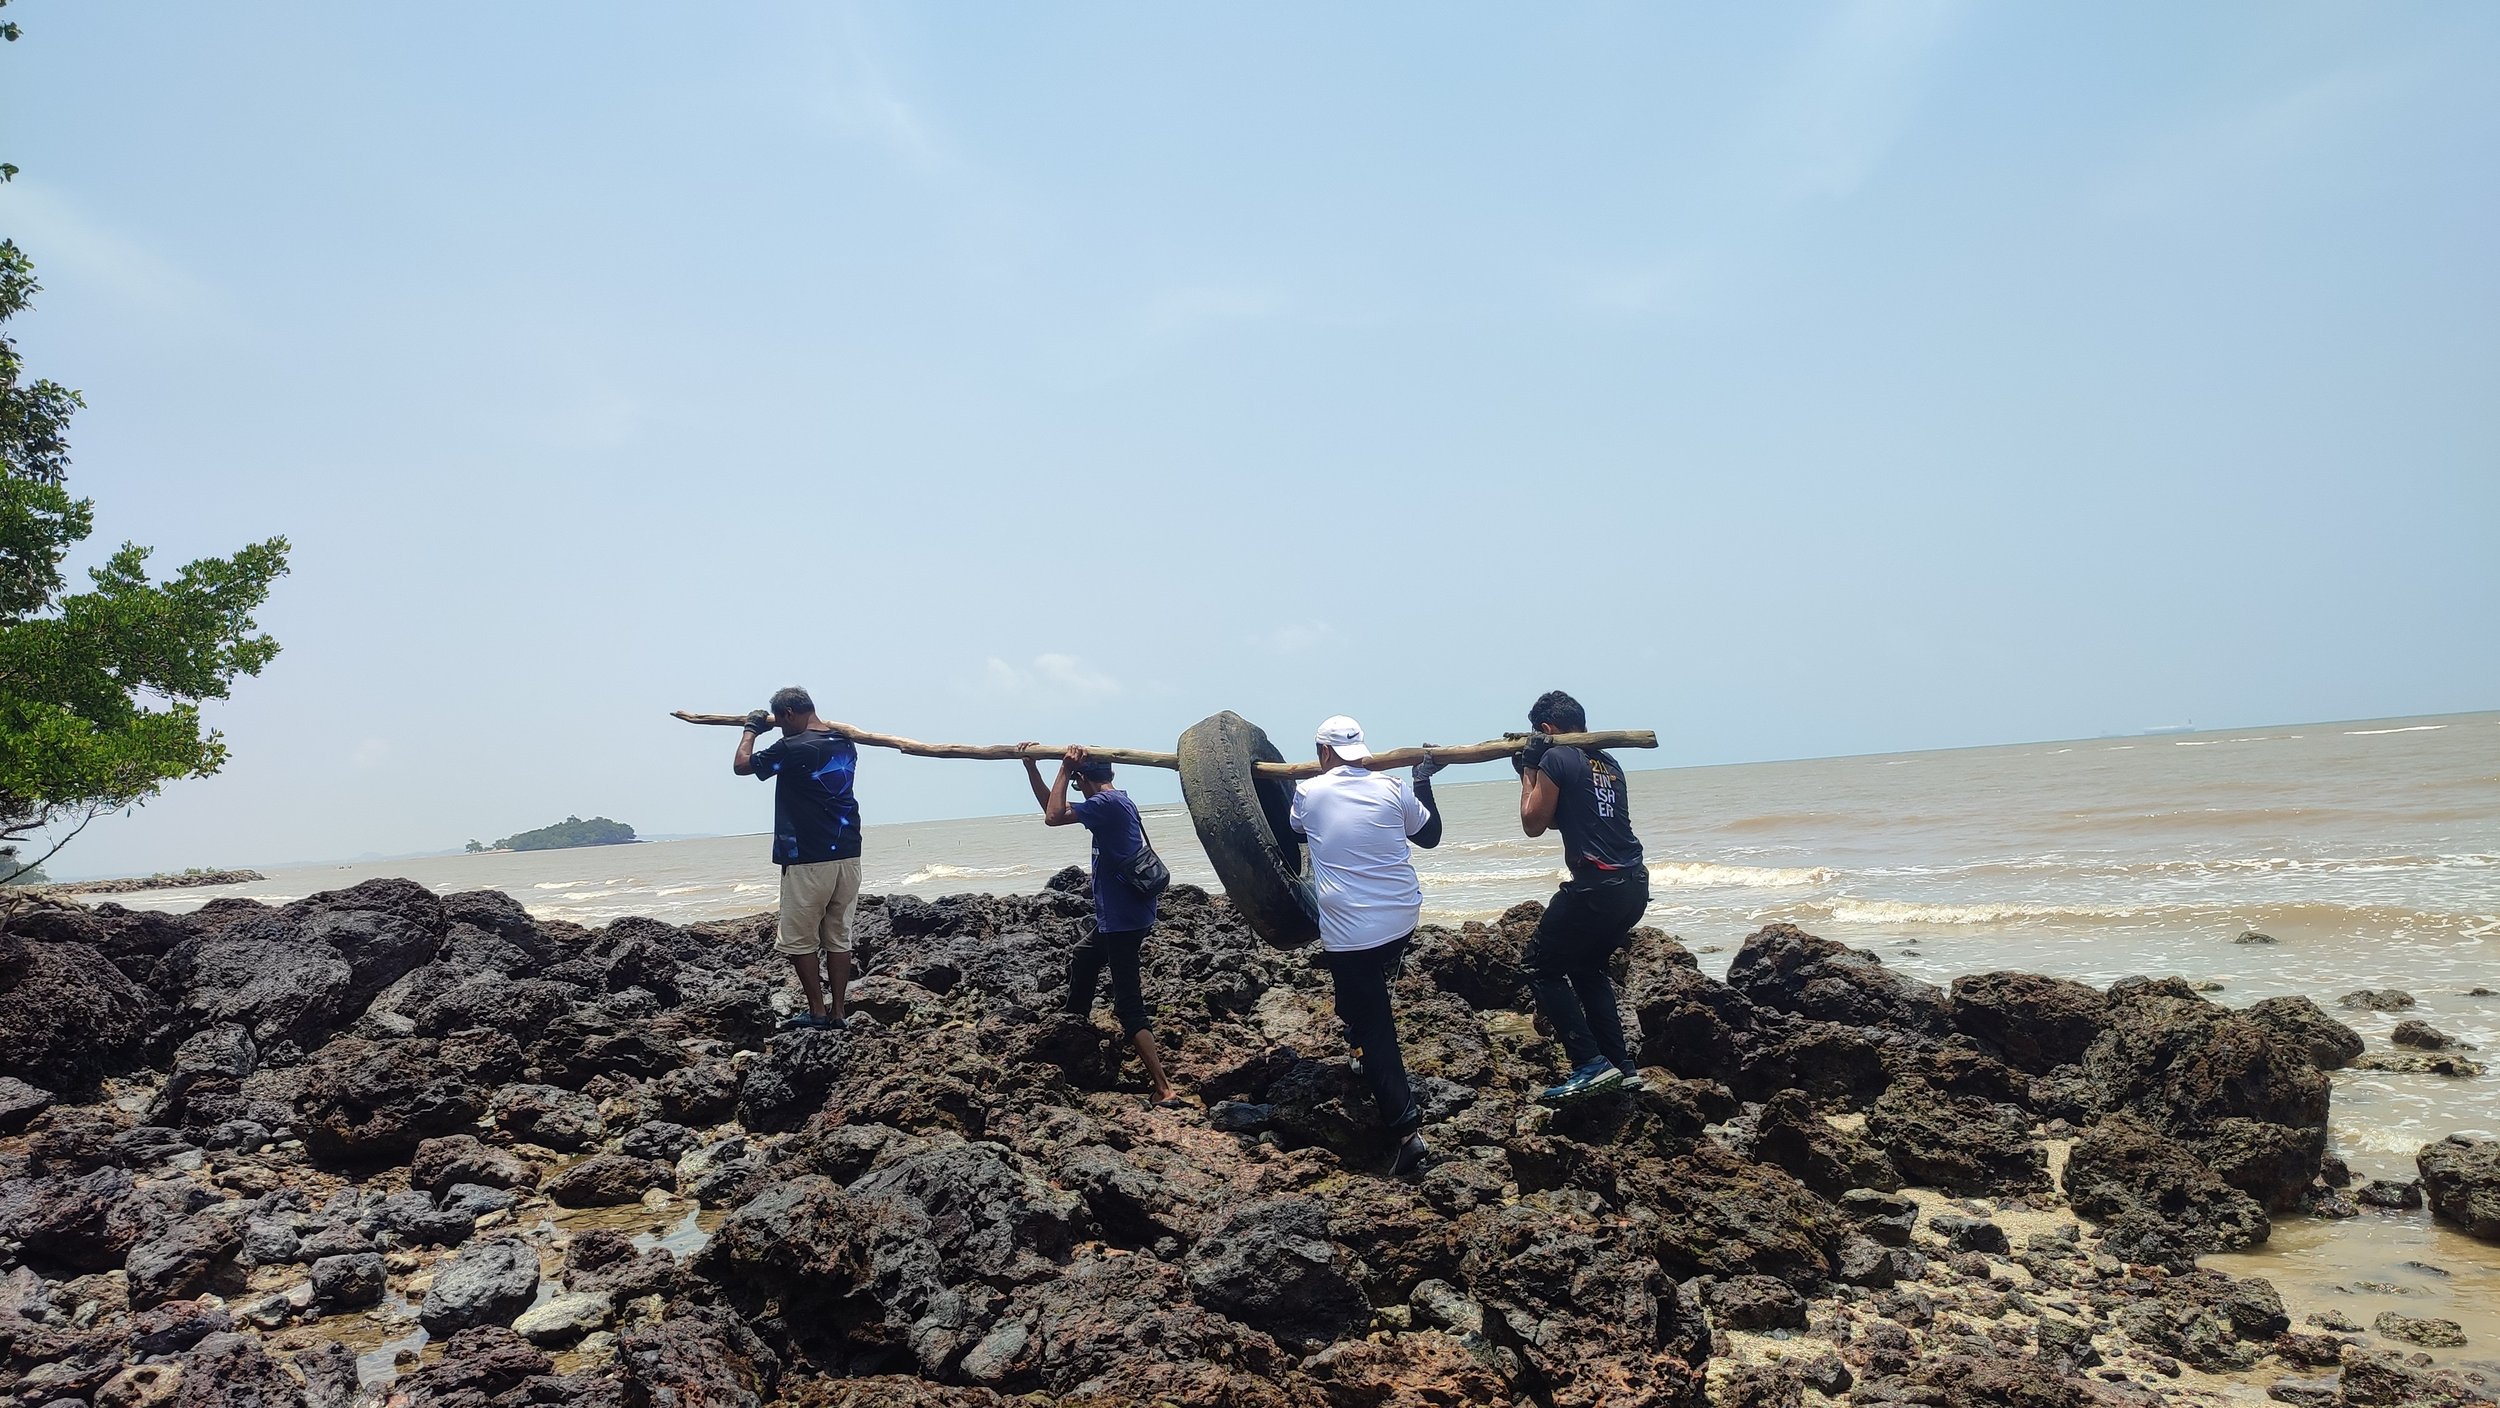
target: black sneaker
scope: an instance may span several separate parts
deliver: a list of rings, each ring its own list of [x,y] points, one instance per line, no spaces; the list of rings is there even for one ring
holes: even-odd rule
[[[1428,1164],[1431,1157],[1429,1147],[1418,1134],[1408,1134],[1398,1145],[1387,1174],[1394,1178],[1410,1178],[1419,1175]]]

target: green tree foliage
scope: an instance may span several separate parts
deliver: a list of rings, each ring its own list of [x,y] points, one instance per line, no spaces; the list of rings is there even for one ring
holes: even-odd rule
[[[602,817],[585,820],[575,816],[568,816],[565,821],[498,840],[492,849],[522,851],[630,843],[638,840],[631,826]]]
[[[226,698],[237,675],[257,675],[278,652],[278,642],[258,629],[253,617],[286,567],[289,545],[282,536],[184,565],[169,581],[150,580],[147,548],[127,542],[88,572],[87,590],[70,591],[65,559],[94,531],[94,504],[66,491],[68,419],[82,404],[78,394],[46,379],[28,380],[6,326],[39,292],[30,261],[13,241],[0,239],[0,844],[58,828],[67,833],[31,861],[17,860],[14,846],[0,848],[0,865],[38,865],[96,815],[144,802],[170,781],[214,774],[227,758],[223,738],[200,719],[201,702]]]

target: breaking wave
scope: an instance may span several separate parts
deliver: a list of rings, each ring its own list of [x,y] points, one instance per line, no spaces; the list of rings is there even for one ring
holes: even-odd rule
[[[1831,884],[1835,871],[1825,867],[1763,867],[1692,861],[1669,861],[1649,864],[1653,886],[1665,888],[1798,888]]]
[[[2310,933],[2473,937],[2487,932],[2500,918],[2492,915],[2429,911],[2399,906],[2298,902],[2244,905],[2180,903],[2094,905],[2003,901],[1936,903],[1843,897],[1788,907],[1796,916],[1841,925],[1931,925],[1936,926],[2031,925],[2076,925],[2111,921],[2256,929],[2288,936]]]
[[[1042,868],[1023,864],[1013,864],[1002,866],[960,866],[937,863],[915,870],[893,883],[904,886],[924,884],[940,880],[991,880],[1046,873]]]
[[[1454,886],[1523,883],[1551,884],[1559,882],[1566,873],[1561,866],[1548,863],[1540,866],[1495,870],[1480,869],[1462,870],[1418,870],[1418,879],[1426,889]]]

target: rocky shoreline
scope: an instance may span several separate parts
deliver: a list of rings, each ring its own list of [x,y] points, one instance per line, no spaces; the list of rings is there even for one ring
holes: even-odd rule
[[[29,888],[36,893],[48,896],[112,895],[257,882],[267,878],[259,872],[250,870],[194,870],[177,873],[46,884]]]
[[[1558,1074],[1516,962],[1537,907],[1422,937],[1397,993],[1436,1163],[1413,1184],[1383,1179],[1367,1106],[1307,959],[1266,949],[1219,898],[1176,888],[1147,955],[1170,1067],[1205,1110],[1152,1109],[1110,1028],[1058,1015],[1062,956],[1089,910],[1076,872],[1036,895],[864,900],[851,1029],[777,1034],[783,979],[765,917],[682,928],[631,918],[594,930],[531,918],[510,897],[379,880],[279,907],[227,897],[184,916],[36,901],[0,945],[0,1391],[25,1408],[831,1405],[1182,1404],[1246,1408],[1888,1403],[2035,1408],[2254,1400],[2373,1406],[2490,1403],[2500,1366],[2431,1361],[2457,1330],[2444,1320],[2293,1318],[2269,1284],[2198,1268],[2197,1257],[2262,1242],[2277,1214],[2370,1202],[2500,1240],[2500,1145],[2452,1139],[2424,1149],[2421,1181],[2354,1186],[2326,1150],[2329,1069],[2358,1055],[2360,1039],[2306,998],[2226,1009],[2176,979],[2127,979],[2106,990],[2024,973],[1975,974],[1941,990],[1786,925],[1752,934],[1720,983],[1668,935],[1643,930],[1622,971],[1647,1084],[1548,1112],[1531,1095]]]

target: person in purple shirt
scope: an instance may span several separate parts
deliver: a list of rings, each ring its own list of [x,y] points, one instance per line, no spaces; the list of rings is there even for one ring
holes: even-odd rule
[[[1147,844],[1134,801],[1114,785],[1112,764],[1088,758],[1082,746],[1068,746],[1053,780],[1046,786],[1034,759],[1024,759],[1030,783],[1048,825],[1083,824],[1092,835],[1091,881],[1095,910],[1094,928],[1070,955],[1067,1010],[1074,1015],[1089,1016],[1102,972],[1109,967],[1114,1013],[1138,1053],[1152,1086],[1155,1103],[1175,1107],[1182,1103],[1165,1074],[1142,989],[1141,946],[1156,920],[1156,900],[1130,884],[1120,868]],[[1081,796],[1069,801],[1072,786]]]

